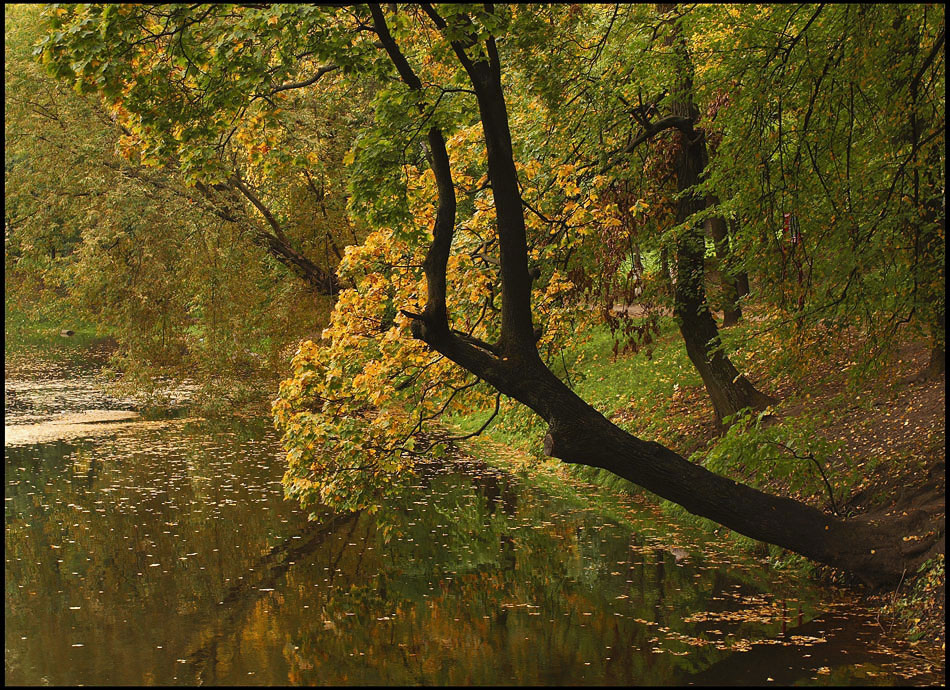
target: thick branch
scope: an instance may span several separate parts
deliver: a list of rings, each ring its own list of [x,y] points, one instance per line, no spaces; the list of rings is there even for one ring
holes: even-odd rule
[[[438,197],[438,205],[433,230],[433,240],[428,250],[423,266],[427,281],[427,302],[422,319],[429,337],[450,337],[446,301],[446,269],[454,231],[456,212],[456,198],[449,159],[444,138],[439,128],[434,126],[429,129],[427,137],[430,151],[430,162],[436,182]],[[381,8],[377,5],[370,6],[376,32],[383,46],[404,82],[414,91],[421,92],[422,83],[400,50],[388,28]],[[414,329],[421,332],[421,326]]]
[[[781,546],[820,562],[847,570],[873,586],[896,582],[904,570],[913,568],[925,557],[929,546],[939,540],[943,530],[923,510],[881,525],[862,519],[843,520],[791,499],[771,495],[711,472],[658,444],[641,440],[619,429],[593,410],[577,409],[571,417],[561,416],[552,422],[544,444],[546,453],[570,462],[604,468],[680,505],[693,513],[707,518],[752,538]],[[907,535],[914,536],[920,541],[903,542]],[[558,396],[566,403],[566,390]]]
[[[941,29],[940,33],[937,38],[930,52],[922,65],[911,81],[911,90],[916,89],[926,71],[940,52],[945,40],[945,30]]]
[[[249,222],[246,218],[235,215],[230,208],[220,206],[217,202],[213,191],[200,181],[196,181],[195,186],[210,202],[212,212],[223,220],[249,226],[253,233],[255,243],[261,246],[277,260],[289,268],[302,279],[313,289],[321,294],[334,295],[344,287],[335,274],[320,267],[295,249],[278,225],[275,233],[270,233]],[[265,217],[270,216],[272,228],[277,222],[262,203],[258,208]],[[258,198],[245,186],[246,191],[252,195],[247,199]],[[235,184],[233,188],[241,189]]]
[[[373,18],[375,31],[379,37],[383,47],[396,68],[401,78],[411,89],[422,92],[422,83],[409,64],[407,60],[398,47],[389,30],[382,11],[378,4],[371,4],[369,7]]]
[[[313,76],[305,80],[294,82],[286,83],[276,87],[270,91],[269,95],[273,95],[282,91],[303,88],[314,84],[326,74],[340,68],[339,65],[331,65],[321,66]]]
[[[244,195],[264,217],[273,230],[274,234],[282,243],[290,244],[280,225],[269,209],[251,189],[236,175],[232,175],[229,181],[232,185]]]
[[[501,265],[500,271],[502,291],[502,321],[500,349],[519,360],[539,360],[531,313],[531,279],[528,269],[527,245],[523,206],[515,164],[507,111],[501,80],[501,67],[494,39],[490,36],[486,41],[487,59],[471,60],[464,50],[475,43],[474,28],[468,18],[462,18],[463,28],[470,31],[471,40],[467,42],[452,41],[452,45],[475,90],[487,149],[488,175],[495,204]],[[448,28],[443,21],[434,19],[441,30]]]
[[[633,153],[641,144],[655,136],[662,131],[672,128],[677,128],[692,139],[693,133],[692,118],[672,115],[647,126],[645,130],[632,142],[624,149],[624,153]]]

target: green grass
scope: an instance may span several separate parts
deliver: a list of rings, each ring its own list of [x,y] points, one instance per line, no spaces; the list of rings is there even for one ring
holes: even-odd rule
[[[634,420],[622,417],[616,421],[621,427],[649,439],[669,430],[670,404],[675,385],[682,388],[700,386],[701,380],[689,361],[677,329],[671,318],[663,318],[660,325],[660,333],[653,344],[652,356],[648,358],[644,351],[634,355],[612,356],[613,339],[606,327],[594,327],[565,353],[568,377],[563,376],[563,367],[559,366],[555,372],[570,381],[578,395],[608,417],[638,401],[648,401]],[[543,457],[541,444],[546,428],[544,422],[525,407],[513,401],[506,401],[497,419],[483,434],[489,440],[539,459]],[[603,470],[572,465],[571,471],[584,480],[593,481],[608,488],[628,491],[640,491],[633,484]],[[489,415],[484,410],[464,415],[455,415],[444,420],[449,424],[467,433],[477,430]]]
[[[817,429],[826,422],[826,410],[810,409],[777,425],[747,426],[723,437],[714,436],[711,427],[712,410],[700,377],[689,360],[680,335],[672,318],[663,318],[649,357],[643,352],[613,357],[613,339],[605,327],[594,327],[565,353],[569,379],[578,395],[630,433],[647,440],[655,440],[685,455],[695,451],[692,461],[701,462],[708,456],[718,462],[714,470],[766,490],[780,467],[788,484],[800,498],[822,502],[828,493],[811,463],[787,455],[771,442],[779,441],[813,453],[824,463],[833,449],[815,441]],[[481,454],[494,443],[533,460],[530,465],[544,470],[560,466],[556,473],[599,485],[608,493],[641,494],[645,492],[630,482],[604,470],[576,465],[566,465],[543,457],[541,444],[546,428],[544,422],[525,407],[508,400],[494,424],[482,434],[487,443],[478,445]],[[783,372],[770,370],[777,364],[742,349],[754,327],[746,323],[728,330],[731,356],[738,367],[759,366],[764,381]],[[807,569],[808,561],[735,534],[735,545],[742,550],[770,556],[776,566]],[[691,514],[679,506],[655,497],[664,512],[678,523],[711,532],[722,527],[710,521]],[[478,429],[489,414],[484,410],[448,418],[446,423],[468,434]],[[857,472],[834,477],[839,496],[861,479]],[[522,464],[508,452],[495,460],[511,469],[524,470]],[[730,463],[736,458],[743,458],[742,469]],[[555,372],[565,378],[561,367]]]
[[[7,352],[17,352],[29,349],[56,347],[84,348],[105,337],[97,331],[96,326],[85,321],[78,317],[63,313],[52,313],[33,315],[5,304],[4,314],[5,326],[5,348]],[[74,335],[67,338],[60,335],[62,330],[74,330]]]

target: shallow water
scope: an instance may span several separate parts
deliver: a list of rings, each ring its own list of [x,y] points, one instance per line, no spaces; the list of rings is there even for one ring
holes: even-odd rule
[[[268,419],[125,421],[110,429],[5,447],[6,682],[12,684],[604,684],[928,684],[940,680],[901,650],[881,647],[877,622],[854,603],[805,583],[790,582],[751,560],[737,561],[630,498],[609,518],[568,493],[558,497],[472,459],[423,470],[394,501],[374,514],[324,515],[311,523],[296,504],[281,499],[282,453]],[[77,387],[69,368],[38,368],[8,373],[20,396],[70,385],[71,397],[36,423],[92,409],[84,402],[104,400],[89,381]]]

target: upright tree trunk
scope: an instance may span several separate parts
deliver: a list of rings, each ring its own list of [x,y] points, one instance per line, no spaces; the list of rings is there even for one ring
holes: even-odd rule
[[[923,371],[920,378],[924,380],[930,380],[935,379],[945,374],[946,357],[945,348],[946,339],[945,322],[945,311],[941,308],[937,321],[937,330],[932,336],[932,343],[929,361],[927,368]]]
[[[706,299],[705,286],[705,238],[699,223],[689,223],[677,237],[677,277],[674,296],[674,309],[690,360],[698,370],[713,404],[717,423],[745,408],[760,410],[773,403],[774,399],[756,389],[734,366],[722,350],[718,329]],[[703,131],[691,127],[677,135],[680,141],[675,161],[679,197],[675,223],[681,224],[706,207],[706,198],[689,192],[699,183],[707,161],[706,144]],[[671,114],[695,122],[698,113],[692,99],[692,66],[688,52],[675,23],[669,39],[679,60],[680,75],[672,93]],[[671,7],[660,5],[660,13],[668,13]]]
[[[741,298],[750,294],[749,276],[746,270],[740,270],[735,275],[735,280],[737,292],[737,296]],[[738,222],[735,218],[729,221],[729,231],[731,243],[736,241],[733,238],[738,234]]]
[[[723,298],[723,328],[736,324],[742,316],[741,307],[738,301],[738,288],[737,281],[729,272],[728,266],[729,260],[729,240],[726,222],[722,217],[717,216],[707,219],[706,228],[714,242]],[[711,206],[718,202],[712,196],[709,200]]]
[[[669,260],[669,252],[667,247],[663,246],[660,250],[661,284],[666,295],[671,296],[673,293],[672,275]]]
[[[677,318],[688,356],[700,375],[712,402],[717,422],[721,424],[724,418],[735,414],[743,408],[764,409],[774,402],[773,398],[757,390],[735,367],[722,350],[718,328],[706,300],[704,278],[705,239],[697,224],[681,233],[677,241],[677,279],[675,287],[674,314]],[[684,189],[694,185],[688,182],[694,178],[695,164],[688,159],[695,161],[699,144],[687,144],[681,158],[685,159],[679,178]],[[677,221],[681,222],[693,212],[688,198],[683,198],[677,213]]]
[[[937,280],[925,281],[925,300],[937,305],[929,324],[932,341],[929,364],[918,377],[925,380],[936,378],[945,373],[946,346],[945,301],[945,257],[943,253],[946,235],[945,206],[938,200],[945,199],[945,190],[938,172],[942,166],[934,148],[922,170],[918,161],[922,134],[926,115],[921,112],[920,88],[928,67],[944,52],[945,31],[942,30],[919,68],[914,66],[915,74],[910,78],[908,86],[908,136],[911,146],[913,207],[925,209],[915,233],[914,270],[926,274],[929,269],[935,271]],[[904,13],[898,11],[893,26],[899,36],[903,35],[903,41],[896,44],[897,54],[922,54],[921,37],[918,28],[905,21]],[[919,280],[915,275],[915,287]]]

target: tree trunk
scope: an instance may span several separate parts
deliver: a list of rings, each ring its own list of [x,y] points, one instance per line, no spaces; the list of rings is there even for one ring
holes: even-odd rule
[[[723,297],[723,327],[731,326],[737,323],[742,317],[741,307],[738,301],[738,287],[736,281],[728,272],[728,257],[729,253],[728,236],[725,219],[719,217],[713,217],[706,220],[706,228],[713,240],[716,249],[717,261]]]
[[[700,375],[713,404],[717,424],[722,424],[725,417],[734,415],[743,408],[761,410],[776,402],[773,398],[757,390],[735,367],[723,352],[717,326],[705,298],[704,275],[704,263],[705,245],[703,234],[695,227],[680,234],[677,243],[677,279],[675,289],[674,314],[677,318],[688,356]]]
[[[334,272],[325,270],[303,255],[298,252],[286,242],[274,235],[266,232],[259,232],[256,237],[256,241],[278,261],[294,272],[294,274],[303,279],[312,290],[319,294],[334,295],[340,292],[342,285]]]
[[[550,424],[544,442],[545,452],[564,461],[606,469],[697,514],[753,538],[779,545],[818,561],[854,572],[870,585],[893,583],[925,559],[944,531],[941,523],[912,541],[902,537],[932,527],[922,510],[879,524],[861,520],[840,520],[794,500],[773,496],[712,473],[657,443],[643,441],[620,429],[575,394],[541,360],[525,305],[531,306],[522,205],[510,203],[520,198],[500,77],[500,66],[493,39],[486,40],[487,58],[474,63],[464,51],[477,41],[469,23],[454,26],[456,36],[469,34],[468,41],[452,40],[452,46],[473,82],[489,151],[488,164],[497,213],[498,242],[509,249],[501,254],[504,302],[514,301],[504,312],[502,338],[495,346],[458,334],[449,327],[446,306],[446,271],[455,218],[455,200],[450,163],[437,126],[429,130],[439,201],[431,244],[426,258],[427,304],[422,314],[402,312],[413,319],[411,333],[434,349],[504,394],[525,404]],[[705,344],[716,338],[715,324],[707,310],[690,309],[702,305],[702,289],[677,296],[678,311],[703,347],[696,356],[720,374],[728,360],[706,350]],[[381,6],[372,5],[376,31],[404,81],[416,90],[422,87],[389,32]],[[702,233],[694,230],[685,234],[683,259],[688,263],[699,259],[698,285],[702,288]],[[448,24],[428,5],[424,9],[443,31]],[[687,280],[695,287],[696,273],[681,268],[678,281]],[[711,324],[711,332],[697,332]]]
[[[945,361],[946,357],[944,348],[942,344],[939,345],[935,344],[931,351],[929,363],[923,374],[924,380],[932,380],[937,378],[945,373]]]
[[[664,245],[660,250],[661,284],[664,291],[667,296],[671,296],[673,294],[672,275],[669,262],[669,253],[668,248]]]
[[[936,331],[932,337],[932,343],[929,362],[927,368],[923,371],[919,377],[922,380],[932,380],[944,375],[945,371],[946,358],[945,349],[946,338],[945,331],[945,311],[941,309],[938,316]]]
[[[580,400],[568,400],[570,391],[548,392],[561,411],[549,417],[550,425],[545,441],[545,453],[566,461],[603,468],[683,507],[691,513],[707,518],[747,536],[781,546],[812,559],[856,573],[869,586],[893,583],[925,557],[935,540],[903,541],[903,537],[928,528],[931,516],[918,512],[885,526],[858,519],[842,520],[791,499],[770,495],[708,471],[659,444],[643,441],[621,430]]]
[[[914,267],[926,276],[927,270],[921,267],[931,267],[936,273],[937,280],[931,282],[925,298],[938,306],[930,325],[932,332],[932,347],[928,366],[917,378],[927,380],[938,378],[945,373],[945,349],[946,335],[945,312],[945,239],[946,235],[945,210],[945,183],[941,183],[942,176],[934,173],[944,167],[935,149],[931,149],[924,171],[917,168],[924,118],[920,111],[920,87],[928,66],[942,51],[946,33],[943,30],[914,76],[910,80],[908,87],[909,125],[909,136],[912,154],[913,208],[924,208],[922,227],[917,225],[915,235]],[[917,54],[921,52],[921,37],[917,30],[904,21],[903,13],[897,12],[894,28],[905,34],[904,45],[899,48],[901,54]],[[916,288],[919,278],[915,275],[914,283]]]
[[[223,220],[240,224],[252,230],[255,243],[263,248],[274,258],[306,282],[311,289],[318,293],[333,296],[340,292],[343,286],[333,271],[322,268],[295,249],[272,212],[248,186],[234,174],[229,181],[230,185],[217,185],[211,188],[199,181],[195,186],[211,204],[211,211]],[[236,202],[238,192],[244,196],[263,216],[272,230],[271,232],[261,229],[244,214],[236,213],[232,210],[232,206],[240,206]],[[233,197],[230,203],[224,203],[216,196],[216,192],[220,194],[230,193]]]
[[[679,233],[677,240],[677,277],[674,296],[674,311],[691,361],[699,372],[713,404],[717,424],[721,425],[724,418],[734,415],[745,407],[760,410],[775,402],[773,398],[757,390],[734,366],[722,350],[718,329],[706,299],[705,288],[705,238],[698,223],[690,223]],[[680,140],[675,161],[679,197],[675,221],[679,225],[706,207],[706,198],[690,192],[699,183],[707,161],[706,143],[703,131],[689,126],[677,134]],[[692,67],[686,48],[675,25],[670,39],[679,57],[682,71],[672,93],[672,114],[695,122],[697,113],[692,97]]]
[[[791,499],[774,496],[706,470],[658,443],[641,440],[617,427],[560,381],[537,357],[522,349],[518,357],[490,360],[449,333],[420,330],[430,346],[488,382],[499,391],[527,405],[550,424],[544,440],[545,454],[567,462],[605,469],[691,511],[749,537],[777,545],[817,561],[849,571],[871,587],[894,584],[928,557],[934,544],[943,534],[942,521],[920,510],[885,522],[857,519],[843,520]],[[903,541],[909,534],[920,538]]]
[[[749,279],[747,271],[741,270],[735,274],[735,280],[738,299],[750,295],[750,290]],[[729,234],[734,238],[738,232],[738,220],[732,219],[729,223]],[[736,240],[730,240],[733,242]]]

